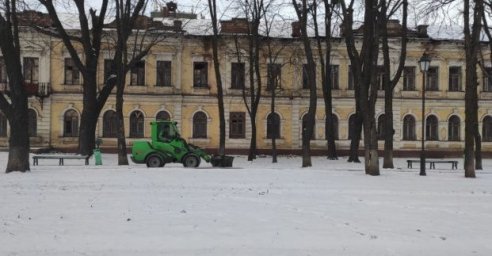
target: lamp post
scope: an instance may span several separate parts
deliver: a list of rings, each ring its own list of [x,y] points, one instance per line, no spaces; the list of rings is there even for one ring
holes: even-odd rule
[[[419,62],[420,69],[422,73],[422,128],[421,143],[420,166],[420,173],[421,177],[426,175],[425,160],[425,99],[426,81],[426,77],[430,64],[431,60],[430,56],[426,53],[424,53],[420,59]]]

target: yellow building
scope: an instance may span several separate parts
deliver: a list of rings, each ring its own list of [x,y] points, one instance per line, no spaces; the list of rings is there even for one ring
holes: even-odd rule
[[[154,46],[148,55],[128,73],[124,109],[125,127],[128,144],[150,136],[150,122],[158,118],[168,118],[178,121],[181,135],[189,142],[208,149],[217,148],[219,143],[219,122],[217,102],[217,90],[213,66],[211,40],[210,36],[202,33],[178,33]],[[409,40],[404,74],[394,92],[393,114],[394,118],[394,147],[397,152],[419,151],[422,122],[421,109],[422,85],[422,74],[419,70],[418,61],[424,52],[431,53],[432,59],[426,95],[426,112],[425,116],[427,128],[426,148],[435,152],[460,155],[464,146],[464,79],[465,65],[463,43],[457,40],[432,40],[428,37],[415,36]],[[42,93],[30,98],[32,141],[33,148],[50,146],[63,149],[76,149],[78,141],[78,128],[82,106],[82,78],[62,43],[56,39],[26,31],[22,55],[26,73],[28,68],[38,76],[32,82],[45,86]],[[300,151],[303,118],[308,108],[308,91],[303,81],[303,65],[306,61],[300,40],[292,36],[284,37],[279,36],[270,41],[276,57],[270,60],[266,44],[260,55],[262,71],[263,95],[257,116],[257,145],[261,152],[267,152],[271,147],[270,135],[278,132],[277,147],[283,153]],[[247,52],[245,37],[226,30],[228,25],[240,24],[245,20],[235,19],[224,25],[220,46],[220,66],[225,97],[226,137],[226,148],[231,152],[246,152],[251,138],[251,125],[242,94],[242,86],[249,87]],[[349,131],[351,116],[355,113],[354,94],[349,68],[350,63],[343,40],[334,39],[331,60],[333,67],[333,113],[336,118],[337,149],[347,152],[350,144]],[[480,108],[479,115],[483,151],[492,151],[492,82],[480,73],[479,88]],[[103,148],[116,148],[114,113],[116,97],[112,93],[101,113],[97,129],[97,136],[103,139]],[[318,94],[315,134],[311,146],[320,153],[326,150],[324,104],[320,87]],[[267,87],[267,72],[273,72],[280,83],[276,91],[275,114],[270,114],[271,91]],[[112,56],[112,52],[104,50],[101,54],[98,76],[98,80],[101,85],[108,74],[105,70]],[[4,117],[0,115],[0,145],[8,146],[9,129]],[[378,124],[382,121],[384,110],[384,92],[380,91],[376,109]],[[396,69],[399,54],[399,50],[391,50],[392,70]],[[188,25],[203,26],[204,20],[192,20]],[[399,39],[392,39],[391,49],[399,49]],[[0,90],[5,84],[4,73],[0,73]],[[236,37],[239,44],[240,60],[238,60]],[[425,27],[420,27],[416,33],[425,33]],[[492,67],[487,67],[486,71],[492,73]],[[39,40],[31,40],[35,35]],[[383,140],[379,147],[383,150]]]

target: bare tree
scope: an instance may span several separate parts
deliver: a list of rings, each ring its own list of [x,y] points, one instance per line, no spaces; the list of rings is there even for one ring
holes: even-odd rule
[[[384,157],[383,168],[394,168],[393,159],[393,138],[394,134],[393,119],[393,94],[396,86],[402,75],[405,66],[407,42],[407,27],[408,5],[408,0],[399,0],[393,3],[392,1],[381,0],[380,25],[382,45],[384,72],[382,83],[385,93],[384,135]],[[402,11],[402,22],[400,43],[401,43],[399,62],[395,75],[391,79],[390,57],[388,26],[388,21],[400,8]]]
[[[64,26],[62,21],[56,8],[57,1],[49,0],[38,0],[47,9],[56,31],[47,30],[43,28],[38,28],[38,30],[60,38],[63,42],[69,53],[74,63],[81,72],[83,79],[83,108],[81,116],[79,139],[79,146],[78,150],[80,154],[91,155],[95,144],[96,127],[99,115],[111,92],[115,85],[115,79],[108,79],[105,83],[101,90],[98,90],[97,81],[97,76],[98,64],[101,47],[101,41],[109,0],[102,0],[99,12],[91,7],[86,14],[86,4],[84,0],[73,0],[78,14],[78,20],[80,27],[80,31],[76,34],[72,33]],[[77,49],[79,45],[82,47],[83,55],[79,56]]]
[[[220,38],[218,29],[217,10],[217,5],[216,0],[207,0],[211,19],[213,33],[212,40],[212,45],[214,66],[217,88],[218,107],[219,113],[219,127],[220,131],[219,146],[219,150],[218,154],[222,156],[225,155],[225,119],[224,108],[223,89],[221,77],[219,57],[218,54],[218,45]]]
[[[8,120],[11,130],[9,140],[9,154],[6,169],[7,173],[15,171],[25,172],[30,170],[29,161],[29,150],[30,148],[28,130],[28,98],[24,87],[20,56],[21,48],[19,37],[18,1],[14,0],[7,0],[2,2],[3,11],[0,11],[0,46],[6,67],[8,80],[9,95],[0,91],[0,110],[4,113]]]
[[[292,2],[298,18],[299,20],[299,25],[301,33],[301,39],[303,43],[305,53],[307,62],[307,80],[310,89],[309,106],[307,116],[307,123],[305,128],[302,133],[302,167],[308,167],[312,166],[311,159],[310,141],[312,137],[314,130],[315,118],[317,103],[316,76],[316,66],[314,60],[313,53],[311,45],[311,41],[308,35],[307,28],[307,22],[309,11],[312,5],[307,0],[303,0],[299,3],[294,0]]]
[[[332,21],[334,12],[338,2],[337,1],[323,0],[324,10],[324,16],[325,36],[323,40],[319,34],[317,1],[313,1],[313,15],[315,35],[317,43],[318,52],[321,69],[321,76],[323,96],[325,107],[325,136],[327,140],[327,158],[333,160],[339,159],[338,158],[335,141],[335,133],[333,109],[332,99],[333,77],[331,61],[332,39]],[[323,52],[323,42],[324,42],[325,47]]]
[[[118,123],[117,138],[118,136],[118,165],[128,165],[126,142],[123,113],[124,96],[124,92],[126,81],[126,75],[129,70],[148,53],[150,49],[150,45],[142,49],[143,45],[143,42],[139,41],[139,34],[137,30],[134,34],[133,46],[131,50],[131,58],[129,58],[128,47],[128,42],[130,35],[133,33],[138,17],[145,18],[139,15],[145,10],[147,2],[146,0],[139,0],[135,3],[129,0],[115,0],[115,10],[116,14],[114,22],[116,26],[117,40],[115,50],[115,55],[113,61],[113,66],[116,77],[116,85],[117,89],[116,94],[116,112]],[[140,26],[146,27],[146,22],[142,19]]]
[[[341,3],[344,20],[344,35],[348,54],[351,61],[351,66],[356,86],[356,101],[359,105],[358,114],[362,116],[364,134],[365,166],[365,173],[374,176],[379,174],[379,169],[378,148],[375,117],[375,105],[377,98],[377,79],[376,75],[377,69],[377,62],[379,50],[378,7],[379,2],[376,0],[364,0],[364,21],[362,37],[362,44],[360,52],[356,49],[354,32],[352,28],[353,22],[353,12],[354,0],[351,0],[348,7],[343,0]]]
[[[484,4],[483,0],[478,0],[474,1],[474,6],[470,4],[470,0],[464,0],[463,4],[464,28],[465,43],[466,73],[465,81],[466,86],[465,91],[465,142],[464,161],[465,177],[471,178],[475,178],[475,141],[478,136],[478,95],[477,91],[478,83],[477,69],[478,59],[478,53],[480,49],[480,35],[482,23],[482,16],[484,13]],[[470,20],[470,15],[473,15],[473,24]],[[473,12],[470,14],[470,9]]]

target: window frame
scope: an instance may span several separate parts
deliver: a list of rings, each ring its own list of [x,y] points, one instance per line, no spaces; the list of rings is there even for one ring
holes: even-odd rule
[[[242,139],[246,138],[246,117],[245,112],[230,112],[229,115],[229,138],[234,139]]]
[[[79,70],[75,64],[72,58],[65,58],[64,61],[64,84],[67,85],[80,85],[81,83]],[[70,80],[68,77],[70,74]]]
[[[23,60],[23,70],[24,82],[27,83],[34,84],[38,84],[39,82],[39,58],[37,57],[24,57]]]
[[[461,121],[459,117],[455,115],[454,115],[450,117],[448,121],[448,141],[461,141],[460,133],[461,125]]]
[[[231,62],[231,84],[230,88],[233,89],[244,89],[245,87],[245,63],[243,62]]]
[[[271,139],[275,138],[276,139],[280,139],[281,137],[281,120],[280,115],[274,112],[269,114],[267,117],[267,122],[266,137],[267,139]]]
[[[103,118],[103,137],[106,138],[117,138],[118,132],[118,119],[115,111],[113,110],[108,110],[104,113]],[[107,115],[111,114],[111,116]]]
[[[425,122],[425,130],[426,128],[425,135],[425,140],[430,141],[439,141],[439,122],[438,118],[434,115],[430,115],[426,117]]]
[[[198,111],[193,115],[192,132],[192,137],[195,139],[206,139],[208,135],[208,130],[207,132],[208,124],[208,118],[206,114],[202,111]]]
[[[172,87],[172,61],[161,60],[157,60],[159,61],[156,61],[156,87]]]
[[[193,87],[196,88],[209,88],[208,81],[208,62],[202,61],[196,61],[198,62],[193,62]]]
[[[402,134],[403,136],[402,140],[407,141],[416,141],[416,120],[414,116],[410,115],[406,115],[403,120],[403,130]]]
[[[143,112],[139,111],[140,110],[135,110],[130,114],[129,123],[130,121],[130,126],[129,137],[132,138],[141,138],[145,137],[145,118]]]
[[[66,137],[78,137],[79,123],[79,116],[78,112],[73,109],[70,109],[64,112],[64,119],[63,136]]]
[[[405,66],[403,72],[403,91],[415,91],[416,89],[416,67],[414,66]]]
[[[136,62],[132,68],[131,66],[130,73],[130,85],[133,86],[145,86],[145,60],[141,60],[137,62]]]
[[[429,67],[429,69],[427,73],[426,82],[426,91],[439,91],[439,67],[437,66],[431,66],[433,67]]]
[[[450,91],[457,92],[462,91],[462,70],[461,66],[450,66],[449,69],[448,89]]]

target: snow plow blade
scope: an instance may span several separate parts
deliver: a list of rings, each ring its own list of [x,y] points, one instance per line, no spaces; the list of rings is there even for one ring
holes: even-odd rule
[[[232,167],[232,162],[233,164],[234,157],[230,156],[222,155],[224,156],[213,156],[211,159],[211,163],[213,167]]]

